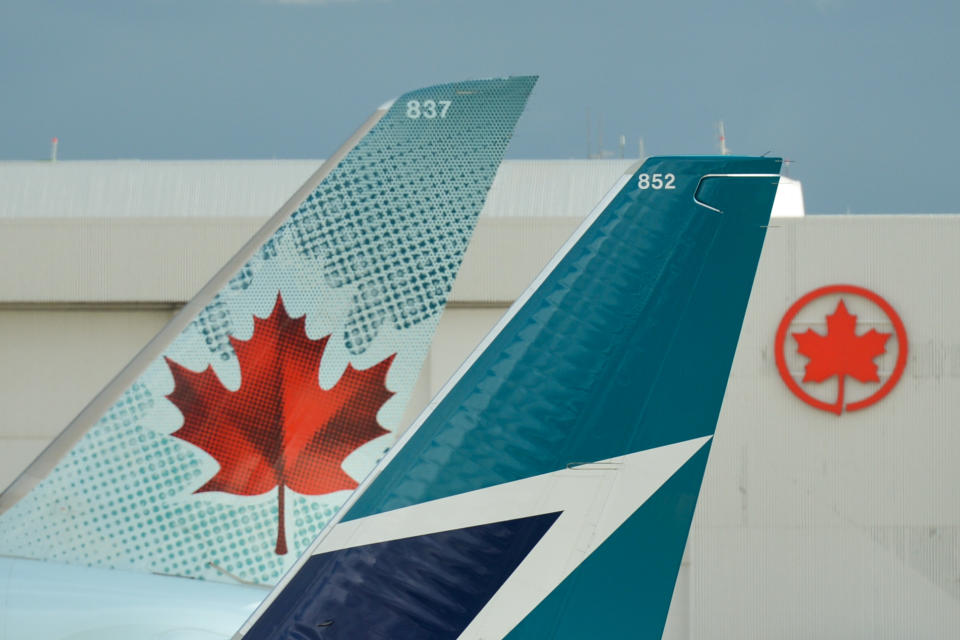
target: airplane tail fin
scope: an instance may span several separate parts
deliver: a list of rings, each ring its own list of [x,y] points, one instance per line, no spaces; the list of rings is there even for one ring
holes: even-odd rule
[[[0,554],[214,579],[272,583],[286,570],[392,443],[488,189],[536,78],[515,77],[453,83],[416,90],[380,107],[314,175],[90,404],[0,497]]]
[[[780,159],[731,157],[651,159],[622,178],[369,477],[235,637],[254,640],[283,637],[322,638],[514,639],[659,637],[663,629],[779,179]]]

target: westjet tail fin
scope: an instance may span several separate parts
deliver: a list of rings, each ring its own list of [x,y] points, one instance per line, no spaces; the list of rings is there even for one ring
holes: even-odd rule
[[[661,636],[779,179],[780,159],[724,157],[700,158],[652,158],[621,180],[474,353],[236,636],[248,640],[287,638],[350,639],[513,639],[652,638]]]
[[[379,108],[250,241],[93,401],[0,497],[0,554],[214,579],[274,583],[316,535],[391,444],[498,165],[536,78],[515,77],[450,83],[417,90]]]

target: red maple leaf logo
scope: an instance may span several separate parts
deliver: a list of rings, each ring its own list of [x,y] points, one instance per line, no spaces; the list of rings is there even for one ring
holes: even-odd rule
[[[803,333],[792,333],[798,345],[798,353],[811,359],[806,366],[803,382],[823,382],[834,375],[838,376],[838,399],[830,409],[838,415],[842,412],[844,401],[844,379],[849,375],[861,382],[879,382],[878,368],[873,359],[886,352],[885,344],[892,334],[879,332],[873,329],[860,336],[856,335],[857,316],[849,313],[842,298],[832,315],[826,315],[827,335],[823,336],[810,329]]]
[[[211,366],[198,373],[166,358],[176,385],[167,398],[183,413],[184,425],[172,435],[205,450],[221,464],[218,472],[194,493],[218,491],[239,495],[259,495],[278,487],[278,529],[276,554],[287,553],[284,519],[284,487],[301,494],[317,495],[356,488],[357,483],[341,469],[342,462],[351,452],[371,440],[387,433],[375,418],[382,405],[394,394],[385,387],[385,380],[395,354],[363,371],[349,365],[337,383],[327,391],[318,385],[319,370],[329,335],[317,340],[310,339],[305,332],[305,316],[290,318],[279,294],[272,312],[268,318],[254,317],[254,334],[246,342],[230,336],[241,370],[241,387],[234,392],[224,387]]]

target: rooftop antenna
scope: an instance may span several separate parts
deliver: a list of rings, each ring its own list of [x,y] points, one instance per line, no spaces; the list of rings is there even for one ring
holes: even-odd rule
[[[57,137],[53,137],[51,140],[51,144],[50,161],[55,163],[57,160],[58,143],[59,141]]]
[[[590,109],[591,108],[587,107],[586,112],[586,129],[587,155],[585,156],[590,160],[592,151],[591,144],[591,124]]]
[[[720,152],[722,156],[730,155],[729,150],[726,144],[726,140],[724,123],[722,120],[718,122],[718,130],[720,146]]]
[[[622,134],[619,137],[619,156],[622,160],[625,156],[626,136]]]
[[[604,153],[603,146],[603,129],[602,116],[598,114],[597,133],[597,151],[596,158],[603,158]]]

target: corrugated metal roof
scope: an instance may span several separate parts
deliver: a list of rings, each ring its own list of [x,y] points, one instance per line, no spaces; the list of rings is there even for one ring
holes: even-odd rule
[[[316,160],[198,161],[152,161],[119,160],[115,161],[0,162],[0,217],[83,217],[254,216],[265,217],[275,212],[322,162]]]
[[[622,174],[639,161],[635,159],[620,159],[616,160],[522,160],[504,161],[494,181],[485,206],[480,215],[492,217],[527,217],[560,216],[585,217],[608,191]]]
[[[114,160],[108,161],[0,162],[0,218],[79,217],[152,217],[239,216],[263,217],[273,214],[321,164],[322,160],[250,160],[168,161]],[[636,160],[517,160],[504,162],[495,180],[482,215],[492,217],[585,216],[614,183]]]

